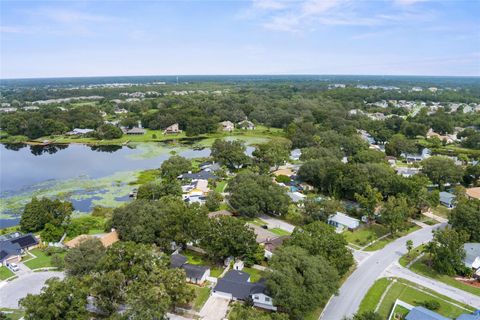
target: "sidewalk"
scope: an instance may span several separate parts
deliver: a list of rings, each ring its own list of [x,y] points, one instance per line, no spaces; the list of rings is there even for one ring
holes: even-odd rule
[[[392,277],[398,277],[403,278],[417,284],[435,291],[443,295],[463,303],[474,307],[480,310],[480,297],[470,293],[454,287],[448,285],[436,280],[417,274],[412,271],[402,267],[397,263],[399,262],[394,262],[384,271],[383,276]]]

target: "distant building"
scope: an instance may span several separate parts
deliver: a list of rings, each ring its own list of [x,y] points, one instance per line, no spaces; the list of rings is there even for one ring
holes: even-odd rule
[[[27,251],[37,246],[39,243],[37,239],[34,235],[30,233],[25,235],[19,232],[15,232],[7,235],[0,236],[0,264],[5,265],[8,263],[12,263],[19,262],[22,256]]]
[[[442,192],[439,193],[440,201],[441,204],[448,208],[454,208],[455,206],[454,202],[456,197],[454,194],[447,192],[442,191]]]
[[[255,129],[255,125],[251,121],[247,120],[244,120],[240,122],[236,125],[241,129],[248,130],[253,130]]]
[[[353,230],[357,229],[360,225],[360,220],[349,216],[343,213],[339,212],[338,211],[335,215],[331,215],[328,219],[328,224],[329,224],[341,230],[347,228],[345,229]]]
[[[302,203],[306,197],[305,195],[299,192],[287,192],[288,197],[289,196],[293,203],[297,204],[297,205]]]
[[[142,128],[136,127],[133,128],[126,131],[127,136],[128,135],[142,135],[146,133],[146,130]]]
[[[178,123],[174,123],[166,128],[165,129],[163,133],[166,134],[177,134],[182,132],[183,131],[179,129],[179,125]]]
[[[411,163],[420,162],[430,157],[431,157],[431,150],[427,148],[424,148],[421,153],[417,154],[402,153],[401,156],[406,159],[407,163]]]
[[[467,188],[466,191],[466,196],[470,199],[475,199],[480,200],[480,187],[476,187],[472,188]]]
[[[222,127],[222,130],[228,132],[232,132],[234,129],[234,123],[233,123],[230,121],[224,121],[220,123]]]
[[[82,135],[96,131],[92,129],[84,129],[76,128],[71,131],[67,132],[66,135]]]
[[[464,260],[465,267],[472,269],[477,277],[480,277],[480,243],[465,243],[464,245],[465,255],[466,253]]]
[[[290,155],[290,159],[295,161],[300,159],[301,153],[302,155],[301,149],[295,149],[291,151]]]
[[[100,240],[100,241],[104,247],[108,247],[119,241],[119,239],[118,232],[112,228],[111,232],[103,234],[93,235],[89,235],[83,234],[76,237],[68,241],[63,244],[68,248],[72,248],[76,247],[82,242],[88,239],[96,238]]]

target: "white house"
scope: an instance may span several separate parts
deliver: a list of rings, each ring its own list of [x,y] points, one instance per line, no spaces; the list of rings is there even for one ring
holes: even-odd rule
[[[464,244],[465,256],[464,263],[466,267],[474,270],[476,275],[480,277],[480,243],[466,243]]]
[[[234,123],[233,123],[230,121],[224,121],[220,123],[222,127],[223,132],[224,131],[231,132],[234,130]]]
[[[328,224],[329,224],[341,230],[345,228],[350,229],[348,230],[353,230],[358,228],[360,224],[360,220],[349,216],[345,214],[337,211],[335,215],[331,215],[328,220]]]
[[[92,129],[84,129],[76,128],[71,131],[66,133],[68,135],[83,135],[95,131]]]
[[[251,121],[247,120],[243,120],[237,124],[240,129],[249,130],[253,130],[255,129],[255,125]]]

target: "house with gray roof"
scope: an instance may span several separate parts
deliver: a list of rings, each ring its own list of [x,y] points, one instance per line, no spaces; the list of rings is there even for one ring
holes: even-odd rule
[[[342,229],[346,228],[350,230],[352,230],[357,229],[360,225],[360,220],[349,216],[345,214],[340,212],[336,212],[336,214],[329,217],[327,222],[338,229]]]
[[[38,241],[33,234],[30,233],[25,235],[19,232],[15,232],[10,234],[4,235],[0,237],[0,264],[5,265],[8,263],[17,262],[21,261],[21,256],[28,250],[38,245]]]
[[[219,278],[217,283],[212,292],[213,295],[236,301],[237,300],[244,300],[251,298],[255,307],[276,311],[277,309],[274,305],[271,297],[266,292],[266,287],[264,278],[257,282],[250,282],[250,275],[245,272],[237,270],[229,270],[223,278]]]
[[[195,265],[187,263],[188,259],[184,256],[177,253],[173,253],[170,258],[170,268],[181,268],[185,271],[186,275],[186,281],[195,284],[203,284],[206,280],[206,278],[210,276],[210,268],[206,266],[199,265]]]
[[[480,243],[465,243],[464,246],[465,254],[464,263],[466,267],[474,270],[476,276],[480,277]]]
[[[456,196],[454,194],[447,192],[442,191],[442,192],[439,193],[440,203],[444,206],[448,208],[454,208],[455,206],[455,200]]]
[[[190,179],[188,180],[201,180],[218,179],[217,175],[216,177],[212,172],[206,170],[202,170],[201,172],[195,173],[190,172],[182,174],[177,178],[184,180]]]

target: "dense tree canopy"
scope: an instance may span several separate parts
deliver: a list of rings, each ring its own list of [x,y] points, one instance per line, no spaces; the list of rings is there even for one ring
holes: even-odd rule
[[[446,229],[435,231],[433,240],[426,246],[425,250],[430,254],[433,268],[439,272],[452,276],[458,273],[462,273],[465,269],[463,260],[465,257],[465,253],[463,245],[468,239],[469,235],[463,230],[457,232],[456,230],[447,227]]]
[[[59,228],[63,224],[69,221],[73,208],[71,202],[61,201],[57,199],[53,200],[46,198],[39,199],[35,197],[27,204],[26,204],[20,220],[21,229],[27,232],[35,232],[43,229],[47,223]]]
[[[246,164],[248,164],[249,160],[248,156],[245,154],[246,148],[244,144],[240,140],[229,141],[218,139],[214,141],[214,142],[211,148],[211,155],[214,160],[226,166],[231,169],[236,169]]]
[[[230,192],[229,203],[239,213],[246,216],[253,217],[261,213],[280,215],[287,213],[290,200],[286,194],[285,189],[274,183],[269,176],[259,175],[246,171],[240,173],[228,183],[228,191]]]
[[[178,176],[191,170],[192,166],[191,161],[183,157],[177,155],[173,155],[168,159],[163,162],[160,168],[162,177],[170,179],[176,179]]]
[[[464,197],[460,197],[455,208],[450,212],[449,217],[449,222],[452,227],[456,230],[461,231],[465,231],[469,236],[469,242],[480,242],[480,200],[472,199],[469,200]]]
[[[460,182],[462,178],[463,174],[463,169],[455,164],[455,163],[452,159],[440,156],[433,156],[423,161],[422,162],[422,171],[433,183],[438,185],[442,189],[446,183],[454,184]]]

